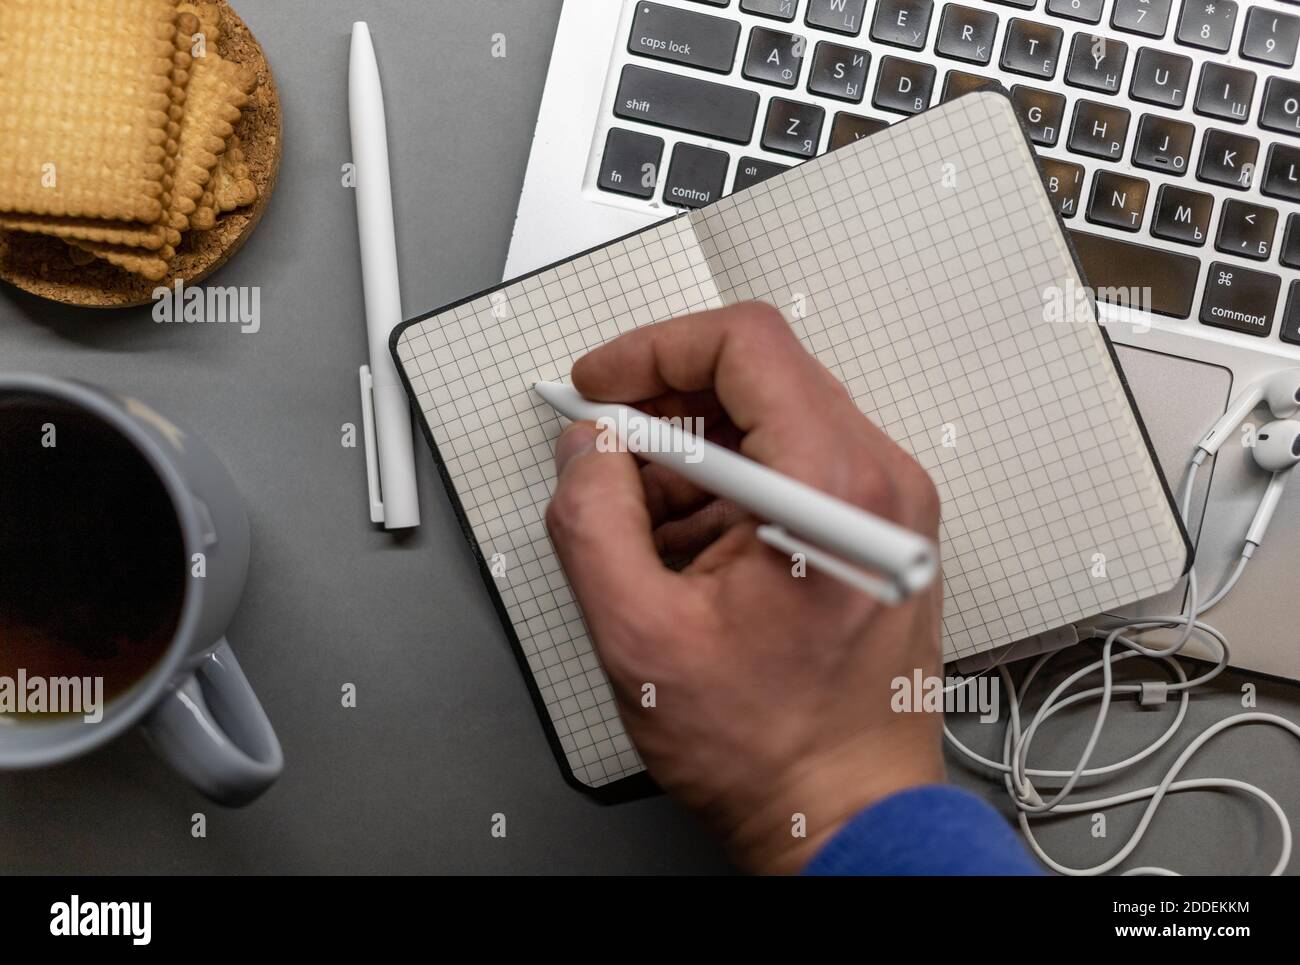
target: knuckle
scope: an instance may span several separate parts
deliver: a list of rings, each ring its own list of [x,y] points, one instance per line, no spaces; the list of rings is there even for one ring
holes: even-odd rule
[[[757,331],[756,333],[768,337],[778,335],[789,338],[792,334],[789,325],[780,311],[770,304],[762,301],[745,302],[741,307],[745,314],[746,324]]]
[[[899,486],[893,475],[881,463],[871,462],[858,472],[853,487],[854,501],[866,508],[881,515],[892,518],[896,517],[900,504],[900,495]]]
[[[561,486],[555,491],[546,508],[545,515],[546,526],[552,537],[561,542],[569,541],[582,530],[582,521],[587,503],[574,488]]]

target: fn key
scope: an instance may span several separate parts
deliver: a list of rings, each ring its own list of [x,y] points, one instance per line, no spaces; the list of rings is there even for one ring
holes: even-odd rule
[[[664,142],[661,138],[618,128],[611,128],[608,134],[597,183],[602,190],[648,199],[653,196],[658,180]]]

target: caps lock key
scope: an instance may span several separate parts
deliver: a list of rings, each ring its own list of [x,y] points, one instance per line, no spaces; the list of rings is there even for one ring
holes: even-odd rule
[[[736,21],[666,6],[657,3],[641,2],[637,6],[628,46],[630,53],[722,73],[728,73],[733,66],[741,27]]]

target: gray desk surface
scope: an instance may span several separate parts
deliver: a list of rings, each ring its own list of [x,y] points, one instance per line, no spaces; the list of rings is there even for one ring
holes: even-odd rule
[[[499,281],[561,0],[375,0],[371,2],[238,0],[237,7],[268,51],[284,100],[286,146],[279,187],[262,226],[215,281],[262,288],[262,331],[245,336],[231,326],[158,326],[145,310],[100,314],[63,309],[0,288],[0,367],[72,376],[133,392],[187,423],[225,458],[247,498],[255,532],[250,583],[230,638],[280,734],[288,761],[283,779],[247,810],[223,811],[191,791],[133,734],[89,757],[45,771],[0,775],[0,867],[12,872],[718,872],[728,867],[719,849],[685,813],[664,797],[611,807],[596,806],[564,784],[427,453],[420,446],[423,527],[402,542],[368,525],[362,451],[340,446],[341,425],[360,422],[355,373],[365,354],[353,196],[340,182],[350,151],[345,102],[349,26],[358,17],[371,22],[385,79],[405,309],[411,316]],[[1263,808],[1229,795],[1196,794],[1171,801],[1137,858],[1194,871],[1267,869],[1279,838]],[[1300,815],[1300,755],[1282,734],[1251,731],[1222,737],[1188,772],[1253,778]],[[1139,814],[1132,806],[1111,818],[1110,845],[1092,841],[1085,820],[1057,824],[1043,836],[1067,860],[1101,861]],[[1130,752],[1159,726],[1124,707],[1104,749]],[[1236,678],[1193,705],[1192,728],[1239,708]],[[1295,689],[1264,683],[1270,705],[1300,720]],[[998,800],[998,788],[953,766],[953,778]],[[992,750],[995,728],[963,729],[971,741]],[[358,708],[342,709],[339,689],[347,682],[358,688]],[[191,837],[191,815],[207,814],[207,839]],[[488,833],[495,812],[507,815],[507,838]],[[507,58],[490,56],[495,33],[507,36]],[[1055,745],[1062,754],[1074,746],[1077,728]]]

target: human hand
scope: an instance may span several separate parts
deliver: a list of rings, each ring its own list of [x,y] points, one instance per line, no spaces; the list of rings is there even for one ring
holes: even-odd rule
[[[891,711],[892,679],[941,673],[941,583],[900,606],[889,607],[812,568],[798,578],[792,561],[756,539],[756,522],[737,507],[700,490],[669,469],[597,448],[598,428],[588,421],[568,426],[557,444],[558,485],[547,511],[547,527],[580,603],[627,729],[655,780],[718,832],[741,867],[760,872],[796,872],[854,814],[897,790],[943,780],[940,716]],[[939,498],[925,470],[861,414],[841,384],[806,351],[776,309],[753,302],[632,330],[577,361],[571,374],[576,388],[589,399],[632,404],[656,416],[703,416],[706,437],[805,483],[935,539],[939,521]],[[654,707],[643,706],[643,685],[654,685]],[[797,814],[805,816],[806,837],[795,836]],[[663,560],[690,560],[676,571]]]

